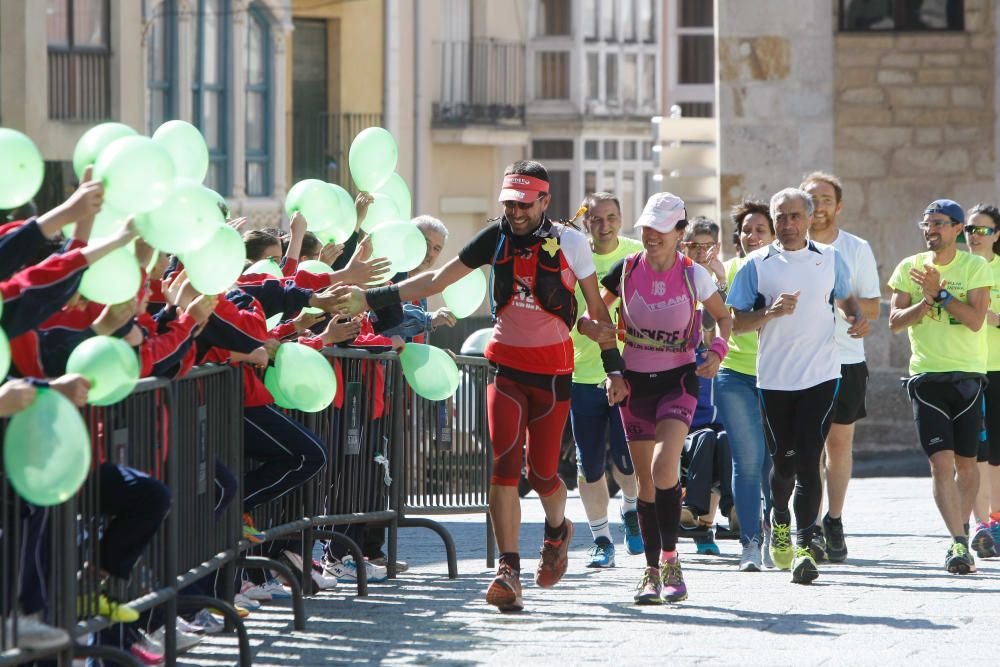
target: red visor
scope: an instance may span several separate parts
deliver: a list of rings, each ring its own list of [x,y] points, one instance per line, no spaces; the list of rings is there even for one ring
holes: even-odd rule
[[[541,195],[549,193],[549,182],[540,179],[522,174],[509,174],[504,176],[502,187],[498,200],[499,202],[514,201],[530,203],[536,201]]]

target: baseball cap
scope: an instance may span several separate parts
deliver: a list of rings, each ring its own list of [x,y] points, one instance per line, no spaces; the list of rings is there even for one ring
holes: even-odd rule
[[[948,199],[938,199],[929,204],[925,210],[923,215],[934,214],[942,214],[947,216],[954,222],[960,224],[964,224],[965,220],[965,213],[961,206],[955,201]]]
[[[523,174],[506,174],[503,179],[502,188],[499,195],[498,201],[502,203],[506,201],[515,201],[529,203],[533,202],[549,192],[549,183],[544,180]]]
[[[682,199],[668,192],[660,192],[650,196],[646,203],[642,212],[633,226],[637,228],[647,226],[660,233],[667,233],[673,231],[677,228],[686,226],[686,208]]]

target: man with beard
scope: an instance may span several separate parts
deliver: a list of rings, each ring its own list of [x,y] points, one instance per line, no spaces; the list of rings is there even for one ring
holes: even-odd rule
[[[919,223],[928,251],[906,258],[896,267],[888,283],[893,290],[889,322],[891,332],[907,330],[911,346],[910,375],[905,384],[910,399],[921,445],[929,458],[935,502],[953,540],[945,558],[945,569],[954,574],[970,574],[977,569],[968,547],[968,521],[978,489],[977,452],[983,424],[982,399],[988,356],[988,343],[984,324],[993,278],[985,259],[957,249],[956,243],[966,216],[961,206],[950,199],[932,201]]]
[[[841,367],[841,380],[833,410],[831,428],[826,440],[824,454],[821,460],[821,478],[826,477],[828,510],[825,516],[817,518],[817,527],[810,547],[818,562],[825,556],[832,562],[840,562],[846,559],[848,552],[844,535],[842,516],[848,486],[852,472],[852,446],[855,422],[866,416],[866,395],[868,376],[863,339],[848,336],[849,323],[835,310],[837,326],[835,334]],[[844,260],[851,272],[851,289],[865,318],[871,323],[878,319],[881,293],[876,260],[868,242],[839,228],[837,219],[843,207],[843,188],[837,176],[821,172],[814,172],[806,177],[800,187],[812,197],[816,212],[809,233],[810,240],[833,246]]]

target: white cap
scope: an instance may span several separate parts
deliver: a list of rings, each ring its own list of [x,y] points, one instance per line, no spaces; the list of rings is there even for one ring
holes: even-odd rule
[[[673,231],[680,225],[687,222],[685,205],[682,199],[668,192],[660,192],[650,196],[634,226],[636,228],[647,226],[660,233],[667,233]]]

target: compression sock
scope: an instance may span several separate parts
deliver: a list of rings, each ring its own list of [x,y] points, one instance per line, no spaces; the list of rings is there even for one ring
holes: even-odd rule
[[[660,543],[660,535],[657,522],[656,505],[652,502],[646,502],[640,499],[637,503],[637,509],[640,532],[643,538],[646,561],[648,567],[658,567],[659,563]]]

